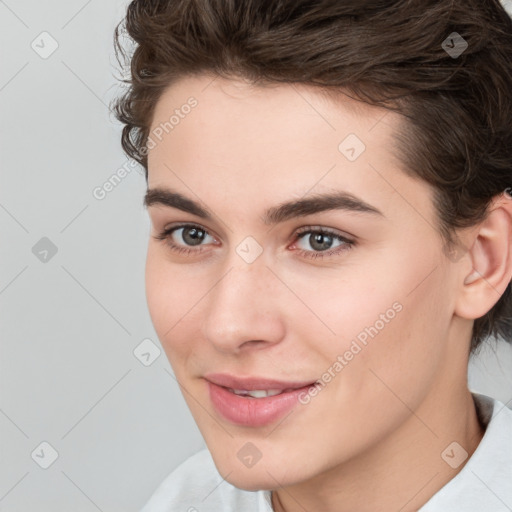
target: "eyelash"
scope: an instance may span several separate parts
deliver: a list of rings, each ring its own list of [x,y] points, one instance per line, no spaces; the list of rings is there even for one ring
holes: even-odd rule
[[[303,249],[296,250],[302,256],[312,259],[322,258],[336,255],[351,250],[357,243],[348,239],[327,228],[316,228],[312,226],[307,226],[298,230],[295,234],[294,244],[305,236],[305,235],[315,233],[317,234],[328,235],[345,244],[333,249],[322,251],[307,251]],[[193,249],[189,247],[182,247],[170,241],[172,233],[177,230],[183,228],[195,228],[203,232],[207,235],[211,235],[207,229],[195,224],[179,224],[181,225],[172,226],[164,230],[153,238],[162,241],[173,251],[180,254],[188,255],[193,253],[198,254],[204,252],[202,249]]]

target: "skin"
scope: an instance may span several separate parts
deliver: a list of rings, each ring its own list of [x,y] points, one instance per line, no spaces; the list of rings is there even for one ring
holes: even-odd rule
[[[275,511],[416,511],[462,469],[464,461],[454,470],[440,455],[454,440],[471,456],[483,434],[467,384],[468,351],[473,321],[490,310],[511,280],[512,201],[503,195],[496,199],[494,210],[485,222],[459,234],[468,251],[456,261],[446,257],[436,226],[431,187],[404,174],[390,138],[402,119],[397,114],[358,103],[342,95],[337,102],[304,85],[251,86],[245,82],[202,75],[183,79],[167,89],[155,108],[152,131],[193,95],[199,104],[150,150],[148,187],[168,187],[200,203],[214,215],[213,221],[158,204],[148,207],[151,225],[146,268],[146,293],[151,318],[186,400],[220,472],[233,485],[247,490],[272,489]],[[282,422],[259,428],[236,426],[219,415],[211,404],[204,376],[208,371],[297,381],[319,379],[365,328],[372,325],[397,301],[403,308],[307,405],[298,404]],[[333,190],[346,190],[382,211],[383,216],[337,210],[323,212],[269,226],[262,222],[263,211],[283,202]],[[298,241],[295,232],[302,227],[329,228],[356,241],[355,247],[336,255],[313,259],[298,252],[317,252],[308,235]],[[186,255],[173,252],[165,242],[155,238],[165,227],[187,221],[209,232],[201,246],[190,246],[180,229],[171,236],[174,244],[203,252]],[[357,134],[367,149],[352,163],[337,148],[348,133]],[[249,235],[264,249],[250,265],[236,253],[236,247]],[[247,469],[236,454],[250,440],[263,455],[255,465]]]

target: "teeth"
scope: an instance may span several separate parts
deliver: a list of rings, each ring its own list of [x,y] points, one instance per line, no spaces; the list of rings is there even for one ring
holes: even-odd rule
[[[284,390],[276,390],[278,389],[270,390],[240,390],[230,389],[230,391],[237,395],[244,396],[248,396],[254,398],[262,398],[270,396],[274,396],[280,394]]]

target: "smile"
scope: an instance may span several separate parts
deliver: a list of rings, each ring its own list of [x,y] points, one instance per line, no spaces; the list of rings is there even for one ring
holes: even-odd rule
[[[229,391],[239,396],[243,396],[253,398],[262,398],[270,396],[275,396],[290,390],[237,390],[229,388]]]
[[[210,400],[215,410],[223,419],[240,426],[258,427],[270,424],[277,421],[290,412],[299,404],[298,399],[299,395],[314,385],[316,381],[296,382],[285,382],[262,378],[235,377],[224,374],[211,374],[205,376]]]

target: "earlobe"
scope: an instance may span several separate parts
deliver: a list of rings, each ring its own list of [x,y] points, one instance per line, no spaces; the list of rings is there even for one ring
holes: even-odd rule
[[[498,301],[511,281],[512,277],[512,200],[504,194],[495,200],[487,218],[480,224],[473,244],[468,252],[472,263],[472,269],[463,276],[462,284],[455,311],[458,316],[469,319],[476,319],[485,315]]]

